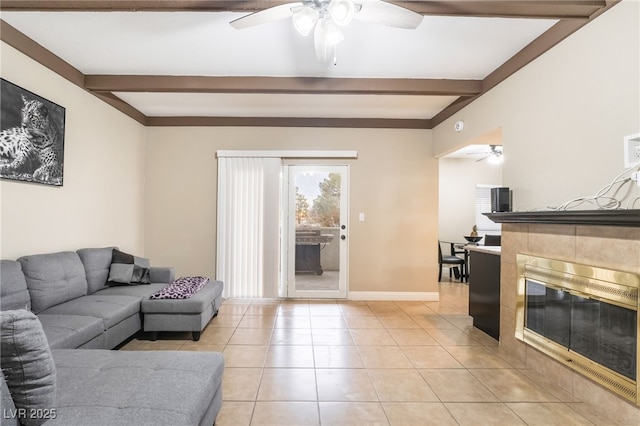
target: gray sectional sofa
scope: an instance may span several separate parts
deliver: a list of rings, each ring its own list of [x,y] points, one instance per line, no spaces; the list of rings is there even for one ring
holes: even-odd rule
[[[81,425],[149,424],[160,425],[212,425],[222,404],[222,375],[224,364],[223,354],[210,352],[200,353],[176,351],[143,352],[111,351],[143,328],[142,301],[174,280],[174,270],[167,267],[149,267],[150,284],[113,286],[107,285],[113,247],[24,256],[16,260],[2,260],[0,266],[0,310],[4,313],[26,311],[35,315],[46,339],[56,370],[56,386],[55,418],[51,417],[46,424]],[[206,289],[216,293],[205,313],[197,315],[198,323],[209,320],[216,313],[221,301],[221,291]],[[3,387],[3,409],[13,402],[5,390],[5,374],[0,376]],[[12,420],[11,411],[3,410],[2,426]],[[5,345],[5,329],[3,329],[3,349]],[[2,353],[3,364],[7,354]]]
[[[131,286],[107,286],[112,248],[89,248],[74,251],[24,256],[15,261],[2,259],[0,266],[0,310],[21,309],[31,310],[37,315],[43,327],[51,348],[71,348],[112,349],[140,330],[142,325],[141,310],[141,300],[170,283],[174,278],[173,268],[149,268],[152,284]]]

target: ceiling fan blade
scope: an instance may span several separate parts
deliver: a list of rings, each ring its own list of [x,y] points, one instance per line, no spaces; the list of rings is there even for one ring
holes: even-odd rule
[[[409,29],[414,29],[419,26],[423,19],[423,15],[402,7],[379,0],[361,0],[362,7],[359,12],[355,14],[354,18],[363,21],[395,27]]]
[[[477,160],[476,161],[476,162],[480,162],[485,160],[494,155],[495,154],[491,153],[490,154],[484,157]]]
[[[273,21],[291,17],[293,15],[292,8],[298,7],[303,5],[301,1],[275,6],[270,8],[255,12],[246,16],[237,19],[229,23],[236,29],[242,29],[262,24]]]

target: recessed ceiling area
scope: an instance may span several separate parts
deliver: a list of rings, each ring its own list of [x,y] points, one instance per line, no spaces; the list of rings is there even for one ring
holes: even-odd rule
[[[312,38],[299,35],[289,18],[239,30],[230,26],[231,21],[286,1],[107,1],[65,1],[5,0],[0,3],[2,14],[2,40],[76,83],[142,123],[180,122],[179,117],[209,118],[201,123],[217,126],[215,119],[233,117],[250,125],[273,118],[286,125],[286,119],[304,118],[307,126],[316,118],[320,126],[332,126],[332,119],[343,120],[380,120],[393,127],[432,128],[611,6],[613,2],[586,0],[562,0],[542,5],[536,1],[432,1],[392,2],[425,16],[414,31],[354,20],[343,28],[344,40],[337,47],[336,64],[317,62]]]
[[[337,95],[317,94],[311,95],[279,94],[165,93],[115,92],[114,95],[123,100],[147,116],[162,117],[179,116],[230,117],[324,117],[411,119],[430,119],[457,98],[449,96],[355,95]]]
[[[482,79],[553,25],[558,20],[434,16],[425,18],[416,30],[399,29],[354,20],[343,30],[345,40],[338,45],[337,64],[317,62],[312,39],[296,33],[290,18],[240,30],[234,29],[229,23],[247,13],[216,12],[210,13],[182,12],[3,12],[1,18],[85,74],[106,74],[300,77]]]
[[[495,146],[502,152],[502,128],[498,127],[484,134],[470,140],[466,141],[466,144],[458,149],[443,156],[441,158],[453,159],[478,160],[485,158],[492,152],[491,146]]]
[[[479,160],[488,156],[492,151],[490,145],[474,144],[470,144],[456,151],[442,157],[443,158],[451,159],[468,160]]]

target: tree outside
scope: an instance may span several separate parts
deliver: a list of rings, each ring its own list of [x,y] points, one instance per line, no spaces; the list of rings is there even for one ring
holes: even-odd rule
[[[319,183],[320,194],[312,201],[311,205],[305,196],[299,192],[299,188],[296,186],[296,220],[298,225],[309,224],[316,224],[325,227],[335,227],[339,226],[340,214],[340,191],[341,177],[339,173],[329,173],[328,177]]]
[[[321,193],[314,201],[311,210],[310,215],[313,222],[317,223],[324,227],[335,227],[339,226],[340,218],[340,191],[341,177],[339,173],[330,173],[319,185]]]
[[[299,187],[296,186],[295,191],[296,189],[296,223],[299,225],[307,222],[307,219],[309,215],[309,204],[305,196],[299,192]]]

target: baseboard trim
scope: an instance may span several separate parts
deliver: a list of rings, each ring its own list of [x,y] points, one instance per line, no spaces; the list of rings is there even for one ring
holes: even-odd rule
[[[365,301],[439,301],[439,292],[392,292],[356,291],[349,291],[347,298],[350,300]]]

